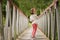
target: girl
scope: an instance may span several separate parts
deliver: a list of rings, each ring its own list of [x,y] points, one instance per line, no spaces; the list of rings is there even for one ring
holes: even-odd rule
[[[36,21],[38,18],[36,14],[36,9],[34,8],[32,8],[31,11],[30,21],[32,22],[33,31],[32,32],[32,38],[34,38],[37,30],[37,25]]]

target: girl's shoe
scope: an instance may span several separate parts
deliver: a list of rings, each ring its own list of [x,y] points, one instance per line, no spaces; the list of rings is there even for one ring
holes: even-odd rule
[[[32,36],[32,38],[35,38],[35,36]]]

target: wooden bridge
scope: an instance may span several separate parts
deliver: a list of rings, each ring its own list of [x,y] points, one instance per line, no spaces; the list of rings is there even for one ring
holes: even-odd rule
[[[2,4],[0,1],[0,40],[60,40],[60,10],[59,12],[60,9],[58,5],[58,0],[54,0],[52,4],[45,9],[46,10],[42,12],[39,16],[39,18],[36,22],[38,23],[38,27],[37,31],[36,36],[37,37],[33,38],[31,36],[32,27],[29,27],[29,22],[28,17],[26,17],[22,11],[12,2],[8,0],[7,2],[6,9],[6,21],[4,25],[3,26],[3,22],[2,19],[3,21],[2,10]],[[12,9],[13,9],[13,10],[12,11]]]

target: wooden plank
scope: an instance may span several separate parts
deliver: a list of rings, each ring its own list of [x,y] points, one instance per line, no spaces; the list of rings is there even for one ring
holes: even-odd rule
[[[39,27],[37,30],[35,39],[34,37],[33,39],[31,33],[32,35],[32,28],[33,27],[29,28],[22,33],[16,40],[34,40],[32,39],[37,40],[50,40],[40,31]]]

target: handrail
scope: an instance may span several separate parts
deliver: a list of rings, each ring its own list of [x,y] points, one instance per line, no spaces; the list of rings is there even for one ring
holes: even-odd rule
[[[40,17],[45,14],[45,12],[49,10],[51,7],[55,5],[58,0],[57,1],[53,1],[53,3],[46,8],[39,16]]]

